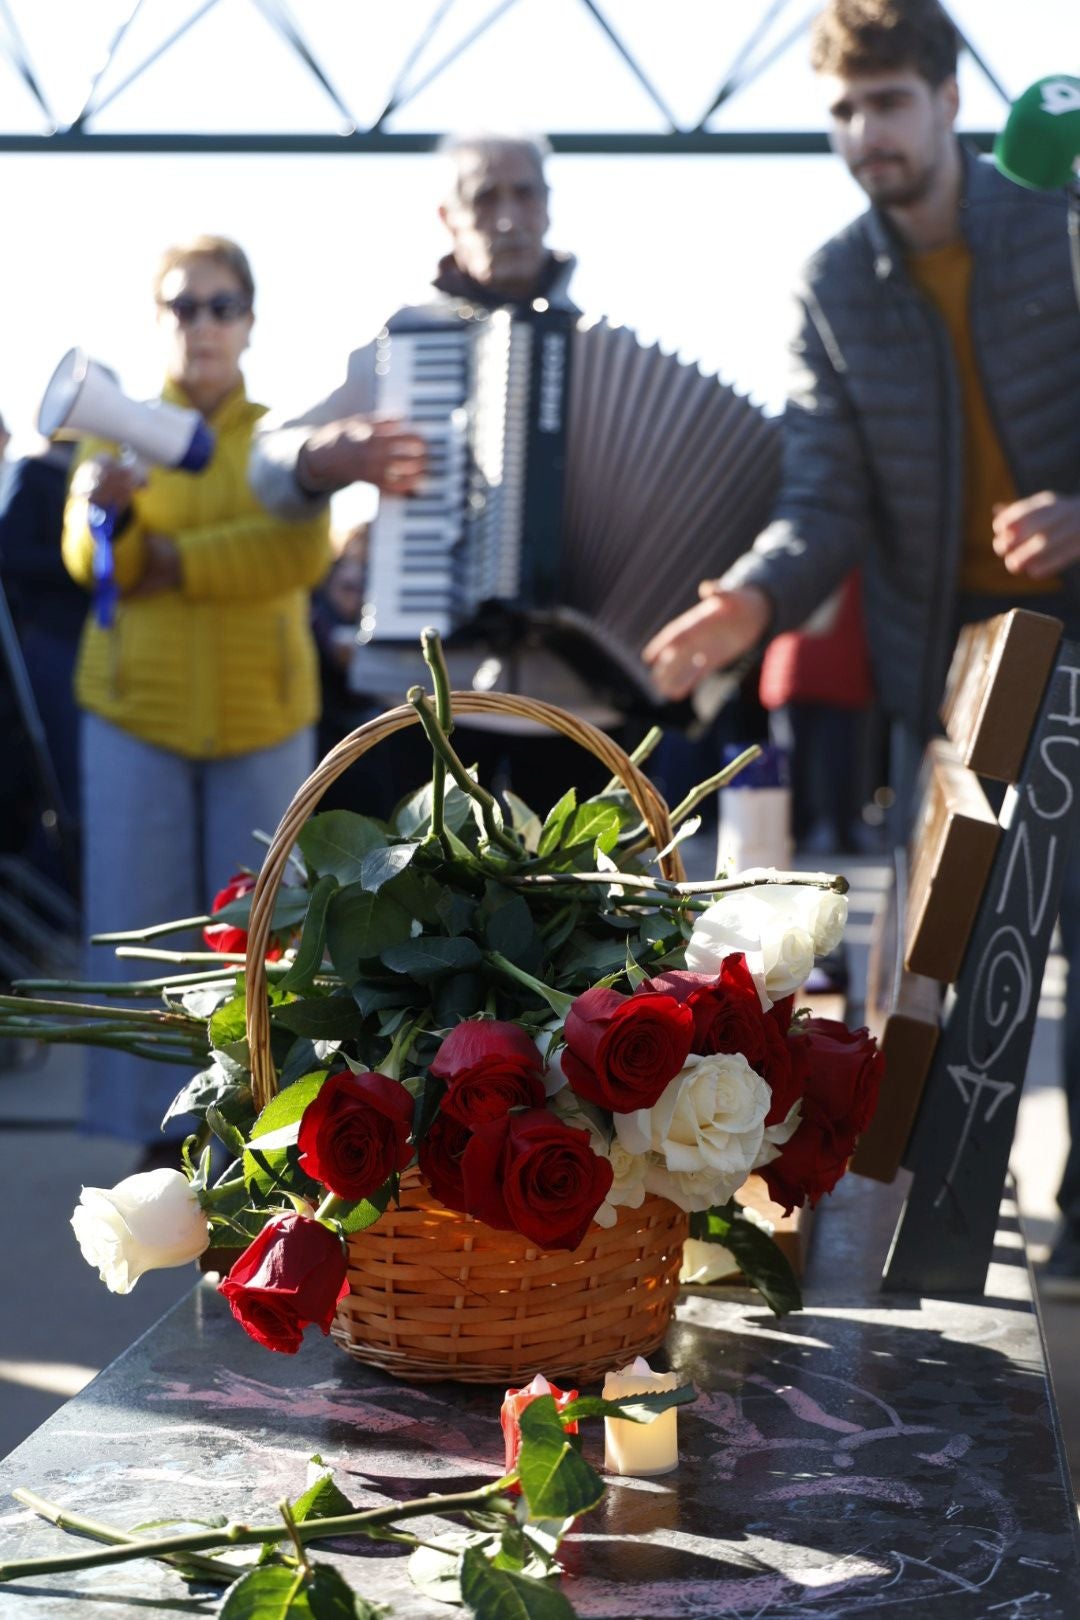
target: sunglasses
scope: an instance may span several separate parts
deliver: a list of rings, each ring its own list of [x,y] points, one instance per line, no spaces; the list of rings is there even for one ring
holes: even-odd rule
[[[250,312],[250,303],[243,295],[236,293],[217,293],[203,301],[184,294],[169,300],[159,300],[160,307],[168,309],[180,326],[185,327],[193,325],[203,310],[218,324],[228,324],[241,319]]]

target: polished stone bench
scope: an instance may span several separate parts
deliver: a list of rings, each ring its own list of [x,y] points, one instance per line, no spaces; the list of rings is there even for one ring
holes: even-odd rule
[[[697,1403],[680,1414],[681,1465],[674,1474],[650,1481],[612,1481],[603,1503],[564,1545],[565,1593],[585,1620],[699,1620],[719,1616],[781,1620],[828,1620],[867,1615],[908,1620],[1071,1620],[1080,1612],[1080,1561],[1076,1522],[1015,1207],[1006,1199],[984,1297],[921,1297],[880,1291],[881,1272],[902,1189],[849,1176],[820,1208],[802,1312],[777,1320],[749,1292],[687,1291],[666,1345],[673,1366],[700,1391]],[[17,1484],[120,1528],[176,1515],[274,1521],[277,1501],[303,1490],[307,1458],[319,1452],[354,1503],[372,1506],[479,1483],[501,1470],[500,1390],[448,1385],[409,1385],[361,1367],[316,1333],[295,1358],[266,1353],[243,1335],[207,1280],[0,1465],[0,1557],[44,1555],[88,1545],[33,1517],[7,1494]],[[143,1620],[151,1613],[213,1613],[173,1570],[145,1561],[0,1586],[2,1620]],[[360,1591],[410,1620],[444,1620],[455,1612],[422,1596],[410,1583],[400,1549],[365,1544],[356,1553],[324,1545]],[[585,1434],[586,1454],[600,1465],[603,1433],[596,1425]]]

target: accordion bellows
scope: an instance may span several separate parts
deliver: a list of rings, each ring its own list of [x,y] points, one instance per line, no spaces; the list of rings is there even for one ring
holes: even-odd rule
[[[489,316],[384,332],[379,347],[378,408],[409,417],[428,439],[431,461],[427,487],[418,499],[382,500],[371,538],[370,604],[365,610],[373,645],[411,641],[430,623],[445,637],[468,628],[492,604],[503,604],[521,632],[570,662],[585,663],[586,679],[645,704],[657,701],[639,652],[651,635],[698,599],[699,580],[718,575],[749,547],[768,519],[780,482],[780,428],[737,391],[655,346],[645,348],[627,328],[585,323],[560,310],[520,317],[502,309]]]

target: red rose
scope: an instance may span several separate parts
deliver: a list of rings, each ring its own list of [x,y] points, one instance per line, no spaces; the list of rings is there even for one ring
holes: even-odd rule
[[[571,1128],[545,1109],[534,1109],[506,1115],[478,1127],[465,1149],[461,1160],[468,1213],[498,1229],[515,1230],[545,1249],[576,1249],[610,1188],[614,1176],[610,1162],[592,1152],[588,1131]]]
[[[652,1108],[667,1085],[682,1068],[691,1049],[694,1023],[691,1011],[670,994],[642,994],[627,996],[609,988],[596,987],[575,998],[565,1021],[566,1048],[562,1056],[562,1071],[576,1094],[617,1113]]]
[[[734,953],[724,958],[718,976],[682,970],[667,971],[646,982],[641,991],[667,993],[691,1010],[694,1026],[692,1050],[695,1054],[742,1053],[753,1070],[769,1084],[773,1100],[765,1122],[767,1126],[783,1122],[801,1094],[801,1086],[794,1073],[791,1055],[784,1037],[786,1026],[763,1012],[757,988],[742,953]]]
[[[472,1134],[460,1122],[439,1110],[418,1150],[418,1164],[421,1173],[435,1197],[448,1208],[467,1214],[461,1164],[462,1156]]]
[[[404,1169],[413,1155],[408,1140],[413,1118],[413,1099],[401,1084],[379,1073],[354,1074],[348,1070],[330,1075],[301,1116],[298,1140],[300,1166],[314,1179],[342,1198],[353,1200],[367,1198],[377,1191],[394,1171]]]
[[[222,923],[208,925],[203,930],[203,940],[208,948],[217,952],[243,954],[247,947],[247,931],[230,924]],[[238,873],[214,897],[211,910],[214,915],[236,900],[250,893],[255,887],[256,877],[249,873]],[[281,945],[273,942],[267,951],[266,960],[270,961],[279,960],[283,953]]]
[[[517,1465],[522,1443],[520,1420],[523,1408],[545,1393],[550,1394],[554,1400],[557,1413],[563,1411],[569,1404],[578,1399],[578,1390],[562,1390],[538,1374],[531,1385],[506,1391],[500,1414],[500,1422],[504,1438],[505,1473],[509,1473]],[[574,1420],[564,1425],[564,1432],[576,1435],[579,1431],[578,1421]],[[514,1495],[520,1494],[520,1486],[514,1485],[511,1489]],[[536,1384],[547,1385],[546,1389],[535,1389]]]
[[[338,1301],[348,1292],[346,1253],[338,1236],[322,1223],[293,1213],[271,1219],[218,1285],[237,1321],[251,1337],[269,1349],[291,1354],[298,1352],[305,1327],[314,1322],[328,1335]]]
[[[517,1024],[487,1020],[460,1022],[441,1044],[429,1072],[447,1081],[448,1088],[440,1106],[441,1112],[469,1128],[507,1113],[511,1108],[543,1106],[544,1101],[543,1064],[534,1041]]]
[[[773,1199],[789,1210],[808,1201],[812,1206],[841,1179],[859,1134],[866,1128],[875,1111],[885,1062],[876,1042],[865,1027],[850,1031],[839,1021],[812,1018],[791,1030],[789,1041],[795,1070],[804,1083],[801,1123],[779,1157],[761,1169]]]

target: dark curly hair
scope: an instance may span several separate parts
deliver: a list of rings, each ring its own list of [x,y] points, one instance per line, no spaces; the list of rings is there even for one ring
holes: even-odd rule
[[[811,64],[815,72],[847,77],[911,68],[935,88],[956,74],[960,40],[957,29],[937,0],[831,0],[815,20],[811,32]]]

